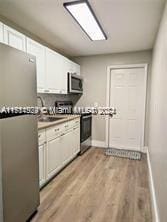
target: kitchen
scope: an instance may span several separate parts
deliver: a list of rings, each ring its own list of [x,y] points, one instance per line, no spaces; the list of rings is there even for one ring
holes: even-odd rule
[[[111,221],[115,222],[130,221],[166,221],[165,200],[165,195],[167,191],[166,176],[162,175],[167,167],[165,159],[166,155],[165,147],[167,143],[165,135],[166,112],[165,97],[166,64],[165,57],[166,53],[165,42],[167,11],[165,5],[165,1],[147,0],[133,2],[89,0],[77,1],[28,1],[8,0],[0,2],[0,108],[0,164],[0,222],[44,221]],[[88,22],[84,18],[89,17]]]

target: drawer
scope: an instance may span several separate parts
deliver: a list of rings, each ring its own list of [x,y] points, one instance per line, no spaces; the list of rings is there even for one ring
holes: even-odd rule
[[[72,121],[68,121],[64,123],[64,130],[66,131],[70,129],[71,127],[72,129]]]
[[[79,118],[74,120],[68,121],[66,122],[53,127],[49,128],[46,130],[46,134],[47,140],[50,140],[55,138],[59,136],[63,133],[64,133],[70,129],[74,127],[80,127],[80,120]]]
[[[38,138],[39,144],[40,144],[46,141],[46,134],[45,130],[40,130],[38,133]]]
[[[76,119],[74,119],[71,124],[73,128],[74,127],[80,127],[80,118]]]
[[[46,132],[47,141],[48,140],[50,140],[55,138],[61,135],[64,130],[64,124],[60,124],[60,125],[55,126],[47,129]]]
[[[65,130],[72,129],[70,128],[76,127],[80,127],[80,119],[78,118],[79,119],[72,120],[65,123],[64,126]]]
[[[73,123],[73,127],[80,127],[80,118],[73,120],[74,124]]]

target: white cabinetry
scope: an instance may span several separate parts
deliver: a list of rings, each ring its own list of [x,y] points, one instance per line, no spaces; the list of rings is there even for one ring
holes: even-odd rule
[[[45,142],[42,142],[44,137],[42,133],[41,134],[39,133],[39,158],[40,180],[40,186],[44,185],[45,183],[53,177],[66,165],[79,153],[80,149],[80,120],[79,118],[56,126],[51,127],[45,130],[46,134],[46,137]]]
[[[47,146],[47,179],[49,179],[54,175],[57,173],[60,168],[62,160],[61,162],[61,136],[58,136],[58,137],[52,140],[48,141]]]
[[[41,187],[44,183],[45,181],[45,144],[43,143],[44,144],[40,144],[39,147],[39,173],[40,185]]]
[[[3,39],[3,25],[0,21],[0,41],[2,44],[4,40]]]
[[[73,153],[73,146],[72,141],[73,133],[72,135],[73,130],[71,129],[67,131],[62,138],[62,157],[63,165],[67,165],[65,164],[67,163],[72,159]]]
[[[64,73],[63,64],[64,66],[64,57],[54,51],[47,48],[46,49],[46,88],[45,92],[52,93],[62,94],[66,94],[67,92],[67,73]]]
[[[46,153],[46,143],[45,130],[43,130],[44,131],[40,131],[38,134],[39,142],[38,152],[39,150],[39,177],[40,187],[45,183],[46,179],[46,157],[45,159]]]
[[[21,33],[5,25],[4,26],[4,43],[6,43],[8,45],[23,51],[26,51],[26,39],[25,35],[24,35]]]
[[[74,73],[80,75],[80,65],[79,65],[65,57],[54,51],[25,36],[25,35],[6,25],[0,22],[0,42],[2,42],[10,46],[25,52],[27,52],[35,56],[36,56],[37,79],[37,89],[38,93],[64,94],[68,94],[68,82],[67,73]]]
[[[79,65],[75,63],[75,68],[77,76],[78,75],[80,75],[80,65]]]
[[[81,127],[77,126],[73,128],[73,132],[72,143],[72,152],[74,155],[77,154],[80,150],[80,128]]]
[[[37,87],[38,93],[40,93],[44,92],[45,88],[45,67],[45,47],[42,45],[28,38],[27,39],[27,52],[35,56],[36,56],[36,64],[37,80]]]
[[[75,74],[80,75],[80,65],[79,65],[74,62],[70,60],[69,61],[69,67],[70,73],[74,73]]]

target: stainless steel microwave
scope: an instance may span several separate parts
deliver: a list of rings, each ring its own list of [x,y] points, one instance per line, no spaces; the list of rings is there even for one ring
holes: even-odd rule
[[[80,76],[76,74],[72,73],[68,73],[68,92],[71,93],[81,93],[82,95],[83,91],[83,78]]]

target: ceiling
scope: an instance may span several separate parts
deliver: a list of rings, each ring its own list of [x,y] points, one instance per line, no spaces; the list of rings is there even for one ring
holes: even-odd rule
[[[70,0],[0,0],[0,15],[6,18],[27,31],[37,36],[57,49],[67,55],[72,56],[80,56],[121,52],[125,52],[151,49],[153,45],[163,11],[165,0],[89,0],[90,3],[106,34],[107,34],[108,40],[104,41],[90,41],[86,34],[81,29],[63,7],[63,2],[66,2]]]

